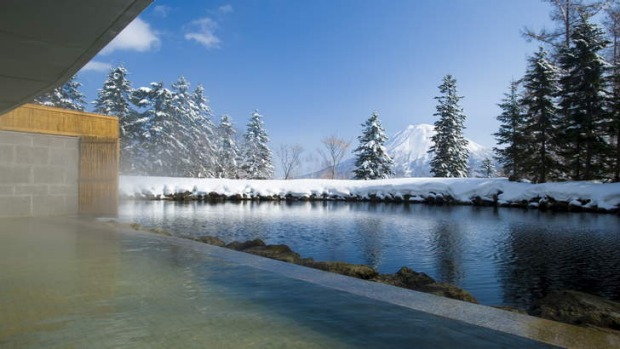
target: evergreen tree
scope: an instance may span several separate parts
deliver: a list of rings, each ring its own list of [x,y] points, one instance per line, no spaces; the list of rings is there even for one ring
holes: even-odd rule
[[[495,167],[491,159],[487,157],[482,161],[481,166],[481,172],[485,178],[490,178],[495,177],[495,171],[496,173]]]
[[[134,91],[132,98],[133,103],[142,109],[140,116],[142,127],[140,134],[142,143],[139,148],[141,152],[136,159],[136,171],[146,174],[157,176],[182,176],[187,152],[187,148],[182,140],[183,134],[183,127],[173,117],[173,93],[163,86],[163,82],[151,83],[151,87],[142,87]]]
[[[92,103],[96,105],[93,111],[107,115],[116,116],[119,118],[120,147],[120,172],[126,174],[133,173],[134,169],[133,162],[133,152],[136,148],[140,134],[140,127],[138,121],[138,114],[131,108],[131,97],[133,90],[130,82],[127,78],[128,71],[122,66],[118,66],[110,71],[100,90],[99,88],[97,99]]]
[[[35,98],[34,102],[42,105],[67,109],[80,111],[84,111],[85,107],[85,96],[80,91],[81,83],[78,82],[76,76],[72,76],[69,80],[62,85],[54,89]]]
[[[498,106],[502,109],[502,113],[496,118],[500,123],[500,127],[497,133],[494,134],[498,145],[504,146],[501,148],[495,147],[494,150],[497,156],[498,161],[502,165],[504,173],[512,180],[517,180],[523,175],[522,170],[523,157],[525,156],[525,143],[523,131],[524,117],[520,103],[518,93],[518,82],[512,81],[510,85],[510,90]]]
[[[609,129],[611,144],[610,143],[609,172],[614,182],[620,182],[620,2],[617,1],[607,9],[607,19],[606,24],[611,40],[610,61],[612,65],[609,79],[611,87],[611,93],[608,99],[607,109],[609,114]]]
[[[176,125],[174,129],[175,139],[182,143],[184,152],[177,154],[177,160],[176,175],[187,177],[195,177],[204,176],[203,157],[203,144],[201,124],[202,114],[195,102],[193,94],[190,91],[190,83],[181,75],[176,82],[172,84],[172,102],[170,111],[172,121],[173,119]]]
[[[256,110],[252,115],[248,124],[244,137],[243,163],[241,167],[243,172],[243,177],[251,179],[268,179],[272,177],[274,172],[272,161],[272,153],[268,146],[269,139],[264,127],[262,116]]]
[[[238,165],[239,151],[235,141],[236,136],[235,135],[236,132],[233,126],[232,121],[229,116],[223,115],[217,130],[218,135],[217,158],[215,176],[218,178],[231,178],[233,179],[238,178]]]
[[[525,113],[523,132],[527,146],[523,152],[524,158],[523,162],[524,172],[532,178],[534,182],[542,183],[552,178],[556,178],[560,172],[560,165],[558,161],[556,136],[558,120],[556,108],[553,99],[557,92],[557,83],[556,70],[547,59],[547,52],[541,48],[536,54],[529,59],[529,66],[523,81],[524,87],[524,95],[521,101]]]
[[[195,149],[196,163],[200,165],[197,169],[199,177],[212,177],[216,176],[215,170],[217,165],[217,149],[218,137],[216,133],[216,128],[211,118],[211,111],[207,99],[204,95],[204,88],[200,83],[195,89],[191,97],[194,117],[193,122],[194,136],[192,137],[196,145]]]
[[[562,129],[563,129],[562,139],[566,146],[562,153],[567,172],[575,180],[590,180],[604,177],[605,168],[605,156],[609,150],[605,138],[605,87],[604,82],[605,60],[598,54],[607,44],[602,31],[599,27],[588,22],[587,18],[582,18],[581,22],[576,26],[571,37],[573,45],[567,49],[563,50],[560,59],[561,66],[565,74],[560,81],[562,89],[560,96],[560,106],[563,119]]]
[[[610,171],[609,171],[614,182],[620,182],[620,62],[616,62],[614,65],[614,72],[611,77],[612,83],[612,92],[608,102],[610,139],[613,143],[610,146]]]
[[[356,154],[355,167],[355,179],[380,179],[387,178],[393,174],[392,168],[393,162],[390,156],[388,155],[384,145],[387,139],[385,132],[378,118],[377,113],[373,113],[369,119],[362,125],[364,127],[362,135],[358,137],[359,145],[354,151]]]
[[[468,170],[468,163],[469,153],[466,147],[468,143],[463,135],[465,116],[459,102],[463,97],[457,95],[456,80],[450,75],[445,75],[443,82],[439,87],[442,96],[434,98],[438,100],[437,111],[434,115],[440,118],[434,123],[436,134],[431,137],[433,144],[428,152],[433,156],[430,164],[431,172],[436,177],[463,177],[467,176]]]

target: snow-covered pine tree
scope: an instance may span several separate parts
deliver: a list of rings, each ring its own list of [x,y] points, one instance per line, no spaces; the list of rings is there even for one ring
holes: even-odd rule
[[[606,26],[611,39],[610,56],[609,60],[612,65],[609,78],[611,93],[607,101],[607,108],[610,127],[609,128],[610,132],[611,147],[609,161],[609,170],[610,176],[614,182],[620,182],[620,1],[617,1],[607,9],[607,15]]]
[[[132,96],[132,102],[141,109],[141,118],[143,127],[141,133],[143,141],[140,148],[141,152],[139,158],[135,159],[137,171],[150,175],[159,176],[181,176],[184,165],[178,162],[187,157],[187,148],[182,139],[182,130],[177,121],[173,119],[173,93],[165,87],[162,82],[157,83],[153,82],[149,87],[142,87],[135,90]]]
[[[229,178],[234,179],[238,178],[239,167],[238,169],[239,150],[236,144],[236,132],[233,126],[232,121],[228,115],[223,115],[217,129],[218,142],[216,155],[216,167],[215,176],[218,178]]]
[[[251,179],[267,179],[272,178],[274,171],[272,163],[272,153],[268,145],[269,139],[264,127],[262,119],[262,115],[255,111],[251,116],[244,135],[243,158],[241,167],[243,177]]]
[[[175,122],[174,134],[174,138],[183,145],[184,151],[182,154],[177,154],[177,162],[176,175],[186,177],[197,177],[203,173],[202,152],[202,144],[200,119],[202,116],[197,105],[194,104],[194,97],[190,91],[190,83],[181,75],[176,82],[172,84],[172,89],[171,119]]]
[[[192,95],[192,106],[195,110],[191,113],[195,115],[194,124],[194,136],[191,138],[195,139],[197,159],[196,162],[201,165],[197,168],[199,177],[214,177],[217,161],[217,146],[218,138],[216,134],[216,128],[211,118],[211,110],[208,105],[208,101],[204,94],[204,87],[200,83],[195,89]]]
[[[139,122],[139,116],[131,106],[131,96],[133,92],[130,81],[127,78],[128,73],[126,68],[121,65],[110,70],[102,88],[98,90],[98,94],[97,98],[93,103],[95,112],[119,117],[120,145],[120,172],[124,174],[133,174],[135,169],[133,162],[133,153],[140,142],[139,141],[141,128]]]
[[[387,139],[385,132],[379,120],[377,113],[372,113],[371,117],[362,125],[363,128],[362,135],[358,136],[359,146],[353,151],[356,155],[355,166],[355,179],[380,179],[387,178],[393,174],[392,166],[393,162],[391,158],[388,154],[384,145]]]
[[[449,74],[443,78],[443,82],[439,87],[442,96],[435,97],[438,101],[436,108],[437,112],[433,115],[440,117],[434,124],[436,133],[431,139],[433,143],[428,153],[433,157],[430,163],[431,173],[436,177],[463,177],[467,176],[468,170],[468,162],[469,154],[467,147],[468,142],[463,135],[465,116],[459,102],[463,97],[457,95],[456,80]]]
[[[523,131],[524,117],[519,99],[518,90],[519,82],[513,81],[510,84],[510,88],[509,92],[505,94],[503,100],[497,105],[501,108],[502,112],[497,118],[500,123],[500,128],[494,135],[498,145],[503,146],[494,148],[498,162],[501,164],[504,172],[511,180],[517,180],[523,175],[522,170],[522,160],[525,154],[524,151],[526,144]]]
[[[62,85],[48,92],[36,97],[34,100],[35,103],[47,106],[55,107],[80,111],[84,111],[85,107],[85,96],[80,91],[81,83],[77,81],[77,76],[72,76],[69,80]]]
[[[495,177],[496,170],[492,160],[491,159],[487,157],[482,161],[480,171],[485,178],[490,178]]]
[[[599,54],[607,45],[603,31],[596,25],[590,23],[584,16],[571,34],[572,46],[561,51],[560,62],[564,75],[561,79],[560,106],[562,121],[562,142],[566,145],[561,153],[564,159],[565,168],[572,179],[577,180],[588,180],[602,178],[605,173],[605,158],[609,151],[608,145],[605,140],[605,112],[604,108],[606,95],[604,77],[606,62]]]
[[[541,183],[557,178],[561,172],[557,154],[558,150],[557,135],[558,118],[556,108],[553,99],[558,90],[556,70],[547,59],[547,52],[541,47],[529,61],[529,65],[523,81],[524,88],[523,97],[521,101],[524,111],[523,129],[526,147],[522,154],[524,157],[522,162],[525,174],[529,176],[534,182]]]

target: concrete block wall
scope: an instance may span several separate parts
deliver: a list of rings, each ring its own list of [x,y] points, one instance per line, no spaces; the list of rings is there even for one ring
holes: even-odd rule
[[[0,217],[65,215],[78,213],[78,181],[79,159],[79,139],[75,137],[56,136],[16,132],[0,131]]]

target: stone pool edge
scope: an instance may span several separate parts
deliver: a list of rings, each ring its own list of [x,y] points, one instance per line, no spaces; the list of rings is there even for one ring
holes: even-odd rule
[[[172,236],[157,235],[150,232],[137,231],[126,227],[114,227],[102,224],[107,228],[128,235],[141,235],[156,239],[171,241],[188,249],[230,262],[278,274],[293,279],[309,282],[320,286],[345,292],[383,302],[493,330],[526,338],[557,346],[571,348],[611,348],[620,347],[620,337],[614,334],[557,322],[477,304],[470,303],[401,288],[395,286],[373,282],[306,267],[220,247]]]

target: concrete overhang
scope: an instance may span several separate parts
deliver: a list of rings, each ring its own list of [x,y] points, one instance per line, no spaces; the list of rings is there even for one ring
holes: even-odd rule
[[[35,96],[48,91],[62,84],[86,64],[150,4],[152,0],[2,0],[0,5],[0,115],[20,105],[31,101]]]

